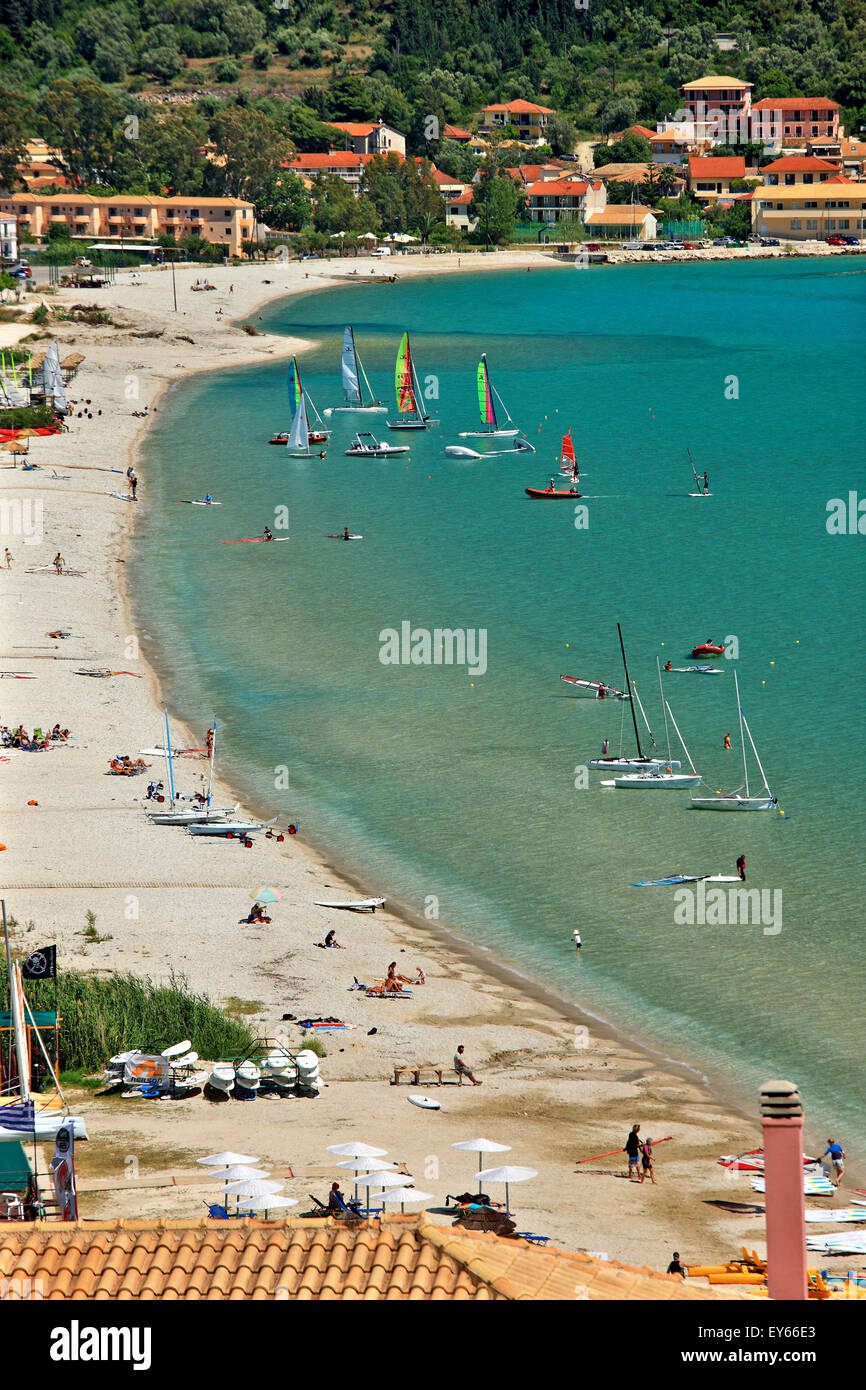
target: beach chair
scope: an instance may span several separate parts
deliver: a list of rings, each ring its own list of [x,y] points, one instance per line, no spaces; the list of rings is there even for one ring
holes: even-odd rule
[[[535,1245],[545,1245],[549,1243],[550,1237],[537,1235],[530,1232],[515,1232],[516,1236],[522,1238]]]
[[[207,1207],[210,1219],[216,1219],[225,1220],[229,1219],[227,1208],[222,1205],[214,1203],[204,1203]]]
[[[32,741],[42,741],[45,737],[41,728],[34,728],[31,738],[32,738]]]

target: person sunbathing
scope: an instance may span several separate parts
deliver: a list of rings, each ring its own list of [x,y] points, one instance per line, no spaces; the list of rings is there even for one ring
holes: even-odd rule
[[[57,741],[66,741],[69,736],[69,729],[63,729],[62,731],[58,722],[51,731],[50,738]]]

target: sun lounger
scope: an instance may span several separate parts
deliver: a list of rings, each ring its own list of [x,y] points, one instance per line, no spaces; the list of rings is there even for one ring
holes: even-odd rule
[[[367,988],[366,993],[367,998],[388,999],[409,999],[414,998],[414,992],[408,990],[380,992],[373,992]]]
[[[228,1209],[223,1205],[217,1204],[205,1203],[208,1209],[209,1217],[212,1219],[228,1220]]]

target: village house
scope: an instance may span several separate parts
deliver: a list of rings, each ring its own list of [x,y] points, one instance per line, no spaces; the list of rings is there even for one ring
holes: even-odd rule
[[[298,173],[308,183],[320,175],[331,174],[342,179],[348,183],[354,194],[358,194],[365,164],[375,156],[352,151],[340,152],[333,151],[328,153],[303,153],[297,155],[282,166]]]
[[[17,167],[18,176],[31,192],[52,184],[62,187],[69,186],[68,178],[57,168],[55,161],[60,159],[59,151],[49,146],[44,140],[36,139],[27,142],[25,148],[25,157]]]
[[[152,242],[161,235],[173,235],[177,240],[188,234],[199,235],[215,245],[225,247],[229,256],[243,256],[243,243],[254,236],[255,212],[251,203],[232,198],[182,197],[165,198],[141,195],[116,195],[102,198],[69,190],[64,194],[45,195],[29,192],[0,195],[0,215],[16,216],[20,236],[30,239],[46,238],[51,224],[64,223],[73,240],[89,241],[95,239],[118,243]]]
[[[494,104],[484,108],[480,118],[479,134],[484,135],[510,126],[516,130],[520,140],[529,144],[542,144],[547,142],[547,127],[551,116],[556,115],[554,110],[520,99],[508,102]]]
[[[652,162],[663,164],[682,165],[690,148],[689,142],[684,139],[680,131],[672,129],[658,130],[654,131],[642,125],[635,125],[622,132],[611,136],[607,143],[612,144],[620,140],[627,134],[634,134],[649,141],[652,148]]]
[[[761,140],[768,148],[775,149],[794,146],[802,149],[807,139],[838,140],[840,133],[838,104],[826,98],[793,97],[789,98],[767,98],[754,104],[751,109],[751,138],[755,141]]]
[[[659,214],[644,206],[639,205],[623,204],[624,205],[611,205],[587,214],[584,221],[587,232],[598,239],[627,240],[636,239],[651,241],[656,238]]]
[[[731,191],[730,184],[733,179],[742,179],[746,177],[746,168],[745,159],[740,156],[697,156],[693,155],[689,157],[688,176],[688,184],[689,190],[697,201],[707,204],[715,203],[720,197],[730,195]]]
[[[473,196],[473,189],[471,185],[464,185],[460,194],[451,193],[443,194],[445,202],[446,225],[466,231],[473,231],[478,225],[478,218],[471,216],[469,211]]]
[[[752,200],[753,230],[759,234],[787,240],[822,240],[833,234],[863,238],[866,233],[866,183],[856,183],[837,172],[824,181],[811,186],[801,185],[755,188]]]
[[[749,140],[752,84],[733,77],[711,75],[683,84],[681,89],[686,126],[691,130],[693,139],[698,143],[705,142],[710,144],[735,143]]]
[[[616,163],[598,167],[594,171],[594,176],[603,180],[607,183],[612,181],[644,184],[650,177],[658,175],[658,169],[648,163]],[[681,172],[674,179],[668,196],[677,197],[685,186],[685,179]]]
[[[442,131],[442,138],[453,140],[456,142],[464,144],[472,140],[472,133],[459,127],[447,123]]]
[[[17,221],[15,216],[0,214],[0,256],[5,261],[13,261],[18,259]]]
[[[529,185],[527,190],[529,219],[534,222],[555,223],[561,221],[583,221],[587,213],[605,208],[607,200],[606,190],[600,179],[590,183],[580,179],[560,179],[554,180],[540,180]]]
[[[805,185],[823,182],[840,172],[838,165],[825,160],[807,156],[786,156],[762,167],[759,172],[764,184],[769,187]]]
[[[351,149],[355,154],[382,155],[394,152],[405,157],[406,149],[405,136],[381,121],[374,123],[333,122],[327,123],[331,128],[340,133],[341,138],[335,139],[334,145],[339,148]]]

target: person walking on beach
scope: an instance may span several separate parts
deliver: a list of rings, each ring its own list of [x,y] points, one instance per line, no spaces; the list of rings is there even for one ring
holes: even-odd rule
[[[628,1170],[627,1175],[630,1180],[638,1178],[638,1164],[640,1156],[640,1146],[641,1142],[639,1138],[640,1124],[634,1124],[628,1136],[624,1150],[628,1157]]]
[[[8,547],[5,550],[4,560],[5,558],[5,566],[8,570],[12,568],[12,555]]]
[[[53,563],[55,571],[58,575],[62,573],[65,567],[65,560],[61,553],[58,551],[54,558]]]
[[[466,1065],[463,1054],[465,1050],[464,1045],[459,1045],[454,1056],[453,1061],[454,1069],[458,1076],[458,1085],[462,1085],[464,1076],[468,1077],[474,1086],[484,1084],[476,1078],[470,1068]]]
[[[131,487],[132,500],[137,500],[137,490],[138,482],[137,475],[133,472],[131,472],[129,478],[130,487]]]
[[[650,1137],[640,1146],[641,1166],[640,1181],[642,1185],[648,1175],[653,1185],[655,1184],[652,1149],[652,1141]]]
[[[823,1156],[824,1159],[829,1159],[829,1165],[831,1169],[831,1176],[835,1176],[834,1186],[840,1188],[844,1170],[845,1151],[834,1139],[827,1139],[828,1147]]]

